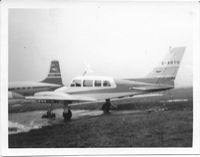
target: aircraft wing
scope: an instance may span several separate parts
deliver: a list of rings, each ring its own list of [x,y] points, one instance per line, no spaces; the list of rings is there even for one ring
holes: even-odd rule
[[[153,91],[157,91],[165,89],[169,89],[173,87],[169,87],[158,85],[160,86],[150,86],[136,87],[132,87],[129,89],[133,91],[131,92],[124,92],[110,93],[112,92],[104,93],[92,93],[81,95],[83,94],[70,94],[59,92],[53,91],[43,92],[39,92],[34,95],[35,96],[30,96],[26,97],[26,99],[39,100],[57,100],[55,101],[63,100],[73,102],[93,102],[101,100],[118,98],[131,97],[135,95],[145,94],[145,93]]]
[[[40,92],[36,93],[34,96],[30,96],[26,97],[26,99],[37,100],[60,100],[75,101],[96,101],[96,99],[89,97],[79,95],[75,95],[67,94],[59,92]]]
[[[37,93],[33,96],[27,96],[26,99],[37,100],[58,100],[56,101],[63,100],[75,102],[93,102],[101,100],[116,98],[121,98],[135,95],[135,93],[126,92],[114,93],[100,93],[96,94],[82,95],[77,95],[69,94],[58,92],[51,91],[49,92],[39,92]]]

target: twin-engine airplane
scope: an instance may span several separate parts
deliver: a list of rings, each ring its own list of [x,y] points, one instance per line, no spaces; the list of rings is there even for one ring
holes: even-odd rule
[[[170,49],[168,53],[161,63],[150,72],[146,77],[142,78],[132,79],[134,78],[126,79],[115,79],[111,77],[89,76],[85,76],[75,77],[72,81],[69,86],[64,86],[53,91],[49,92],[40,92],[31,97],[27,97],[27,99],[33,99],[46,102],[51,104],[62,103],[64,107],[63,116],[65,120],[70,120],[72,116],[72,113],[70,109],[74,102],[86,102],[93,101],[93,102],[101,100],[106,100],[102,107],[103,113],[108,113],[111,105],[110,100],[116,98],[131,97],[137,95],[145,94],[160,91],[168,90],[174,88],[174,81],[184,53],[186,47],[176,47],[171,49]],[[51,117],[55,117],[55,114],[52,113],[52,106],[45,116],[49,118]]]
[[[8,97],[10,99],[15,99],[26,98],[23,96],[28,96],[35,95],[33,94],[38,92],[45,91],[52,91],[62,86],[63,86],[60,70],[59,62],[55,60],[53,60],[52,62],[51,60],[50,69],[48,75],[45,79],[39,82],[23,82],[25,81],[17,82],[9,82]]]

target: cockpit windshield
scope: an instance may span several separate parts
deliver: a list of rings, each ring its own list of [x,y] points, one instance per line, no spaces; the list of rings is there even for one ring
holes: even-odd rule
[[[83,81],[79,80],[73,80],[70,86],[73,87],[81,87],[81,82]]]
[[[103,85],[104,87],[108,87],[111,86],[110,82],[106,80],[104,82],[103,80]]]
[[[82,77],[84,78],[76,78],[71,82],[70,87],[99,87],[97,88],[102,87],[112,87],[111,81],[106,79],[98,79],[88,78]]]

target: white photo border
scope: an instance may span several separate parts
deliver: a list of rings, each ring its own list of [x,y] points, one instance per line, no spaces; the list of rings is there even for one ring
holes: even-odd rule
[[[80,5],[84,5],[84,3],[93,3],[93,1],[81,1],[75,0],[74,2],[70,1],[64,1],[36,0],[9,0],[1,2],[1,21],[2,25],[1,34],[1,54],[0,58],[1,60],[0,64],[1,72],[1,107],[1,148],[3,156],[23,156],[32,155],[30,156],[39,155],[101,155],[122,155],[145,154],[200,154],[200,119],[199,115],[200,109],[200,51],[199,47],[200,41],[199,35],[200,33],[199,28],[200,30],[199,16],[200,12],[199,1],[192,1],[188,3],[194,3],[194,11],[196,14],[194,22],[194,34],[193,64],[193,144],[191,148],[35,148],[31,149],[29,148],[25,149],[21,148],[14,149],[12,148],[8,148],[8,97],[7,99],[8,93],[8,12],[10,8],[62,8],[64,3],[76,3]],[[123,3],[123,1],[114,1],[108,1],[112,3],[118,2]],[[100,3],[96,0],[95,3]],[[134,2],[132,1],[124,1],[127,2]],[[109,2],[104,0],[103,2]]]

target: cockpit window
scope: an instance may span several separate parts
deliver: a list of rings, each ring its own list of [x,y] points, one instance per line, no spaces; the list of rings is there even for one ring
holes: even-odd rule
[[[86,87],[92,87],[93,85],[93,80],[84,80],[83,82],[83,86]]]
[[[101,80],[95,80],[95,84],[94,82],[95,86],[96,87],[101,87]]]
[[[73,87],[81,87],[81,80],[73,80],[70,86]]]
[[[103,85],[104,87],[108,87],[111,86],[110,82],[106,80],[104,82],[103,80]]]

